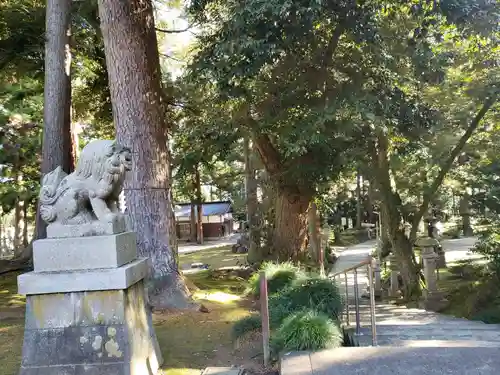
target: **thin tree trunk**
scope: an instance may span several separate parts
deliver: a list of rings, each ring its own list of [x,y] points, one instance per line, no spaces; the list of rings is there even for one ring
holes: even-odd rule
[[[361,230],[362,226],[361,227],[362,219],[362,214],[363,210],[362,210],[361,189],[361,178],[362,178],[359,172],[360,171],[357,171],[356,178],[356,228]]]
[[[42,149],[42,158],[41,173],[42,177],[59,166],[68,174],[74,167],[72,158],[70,113],[71,103],[71,87],[70,74],[71,56],[69,52],[70,38],[69,34],[71,18],[70,12],[71,8],[71,2],[67,0],[47,0],[46,6],[45,61],[44,108],[44,125]],[[36,232],[35,239],[46,238],[46,225],[37,211],[36,224]]]
[[[257,182],[255,176],[255,169],[252,160],[252,148],[249,140],[246,136],[244,140],[245,166],[246,203],[247,213],[247,220],[249,227],[249,238],[250,242],[247,260],[251,263],[256,263],[262,259],[262,255],[260,249],[260,229],[258,213],[257,186]]]
[[[13,244],[15,257],[17,257],[18,253],[22,251],[21,247],[22,243],[22,217],[24,201],[22,200],[20,195],[18,194],[15,204],[14,215],[14,233]],[[17,159],[13,169],[16,170],[16,182],[18,186],[22,186],[23,177],[22,173],[18,170],[20,170],[19,160]]]
[[[138,250],[140,255],[150,258],[149,302],[156,307],[174,307],[181,308],[193,306],[183,278],[178,270],[177,247],[171,189],[170,152],[169,154],[167,132],[171,125],[167,121],[166,111],[161,82],[161,76],[152,4],[150,0],[133,0],[129,1],[99,0],[99,14],[104,42],[114,120],[118,142],[132,148],[134,167],[125,184],[125,195],[132,228],[137,234]]]
[[[375,223],[373,207],[374,207],[374,198],[373,185],[371,179],[369,182],[367,196],[368,197],[367,201],[367,205],[368,219],[369,223]]]
[[[470,213],[471,215],[469,204],[470,199],[469,193],[465,192],[462,197],[461,201],[460,202],[460,214],[462,218],[462,227],[463,235],[466,237],[472,236],[473,232],[470,221]]]
[[[447,174],[451,168],[455,160],[481,122],[484,117],[491,107],[493,106],[497,99],[497,94],[495,93],[486,99],[482,107],[471,122],[466,130],[452,150],[449,156],[442,165],[436,178],[424,193],[422,203],[413,221],[410,237],[411,241],[415,240],[419,222],[422,218],[427,210],[430,203]]]
[[[22,213],[23,218],[23,222],[22,241],[22,245],[23,247],[27,247],[29,243],[28,238],[28,228],[29,224],[28,217],[28,201],[24,201],[23,204],[23,215]]]
[[[199,169],[199,165],[196,165],[195,170],[195,189],[197,209],[197,217],[196,215],[197,221],[197,241],[200,245],[204,243],[203,222],[203,208],[202,204],[203,202],[201,188],[201,181]]]
[[[197,240],[197,228],[196,209],[196,205],[194,201],[191,201],[190,208],[190,241],[194,244]]]
[[[13,243],[14,253],[16,257],[20,249],[22,241],[22,222],[23,202],[19,196],[16,199],[14,213],[14,232]],[[22,176],[18,171],[16,180],[19,184],[22,180]]]

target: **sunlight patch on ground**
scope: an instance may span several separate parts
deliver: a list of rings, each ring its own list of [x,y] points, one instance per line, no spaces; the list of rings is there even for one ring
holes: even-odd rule
[[[223,314],[221,318],[225,321],[229,322],[233,322],[238,320],[244,317],[251,315],[251,314],[248,310],[242,308],[238,309],[230,310]]]
[[[237,295],[232,294],[219,291],[216,292],[198,291],[193,294],[193,298],[197,299],[226,304],[235,302],[241,299],[241,297]]]
[[[202,372],[201,371],[200,369],[188,368],[169,368],[171,369],[162,370],[158,373],[161,375],[198,375]]]

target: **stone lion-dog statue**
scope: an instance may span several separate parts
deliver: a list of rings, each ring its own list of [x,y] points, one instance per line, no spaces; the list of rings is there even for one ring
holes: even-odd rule
[[[57,224],[65,226],[81,226],[86,224],[113,223],[124,218],[118,207],[119,196],[123,188],[126,172],[130,171],[132,166],[132,157],[131,150],[111,140],[95,140],[88,143],[82,150],[74,172],[67,174],[59,167],[44,176],[42,180],[42,185],[39,198],[41,218],[50,225]],[[88,233],[84,235],[102,234],[100,233]],[[87,224],[87,229],[93,231]]]

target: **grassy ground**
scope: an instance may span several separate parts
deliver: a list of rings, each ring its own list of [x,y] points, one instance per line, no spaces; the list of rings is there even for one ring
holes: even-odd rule
[[[250,313],[251,302],[241,297],[247,282],[236,276],[221,275],[217,272],[205,271],[200,273],[189,275],[190,280],[199,288],[194,294],[194,298],[203,303],[211,311],[207,313],[185,311],[155,316],[156,331],[165,362],[162,374],[171,375],[182,375],[199,374],[200,370],[208,366],[223,366],[240,365],[260,371],[260,340],[256,337],[237,348],[231,338],[232,323]]]
[[[180,268],[184,270],[189,269],[192,263],[201,263],[208,264],[212,269],[216,269],[226,267],[232,267],[236,265],[242,265],[246,263],[246,254],[234,254],[231,250],[231,246],[221,247],[180,254],[179,257]]]
[[[257,372],[261,371],[261,338],[251,337],[236,348],[230,335],[233,322],[250,313],[252,302],[245,299],[242,295],[246,285],[246,281],[229,271],[203,271],[187,275],[190,282],[198,289],[194,291],[194,298],[208,308],[209,312],[187,311],[155,313],[154,318],[155,328],[164,359],[162,375],[184,375],[199,374],[202,369],[208,366],[221,366],[242,365]],[[18,373],[20,362],[24,323],[24,298],[16,294],[16,272],[0,276],[0,375],[13,375]],[[194,262],[204,262],[215,268],[233,266],[244,259],[244,255],[232,254],[229,248],[208,249],[189,254],[181,254],[180,264],[186,266]]]

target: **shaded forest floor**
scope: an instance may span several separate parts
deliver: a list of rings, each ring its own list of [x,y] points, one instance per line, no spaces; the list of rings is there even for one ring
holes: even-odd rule
[[[208,313],[193,311],[169,311],[154,314],[154,322],[159,343],[164,359],[162,374],[173,375],[181,375],[199,374],[202,369],[209,366],[222,366],[241,365],[257,373],[263,372],[261,351],[261,338],[256,335],[250,337],[236,347],[231,337],[231,330],[233,322],[250,313],[253,308],[253,302],[243,297],[243,292],[246,286],[246,280],[229,271],[221,271],[203,270],[186,276],[194,287],[194,298],[203,303],[208,309]],[[0,365],[0,375],[13,375],[18,373],[21,357],[24,323],[24,297],[17,294],[16,278],[19,273],[13,272],[0,276]],[[210,249],[180,256],[180,264],[187,265],[194,262],[201,262],[209,264],[211,268],[229,267],[237,265],[244,256],[232,253],[229,248]]]
[[[459,261],[449,264],[447,269],[441,269],[438,284],[438,288],[449,302],[448,306],[440,312],[450,315],[496,324],[500,323],[500,290],[498,287],[500,281],[496,275],[488,271],[486,263],[481,260],[468,259]]]

